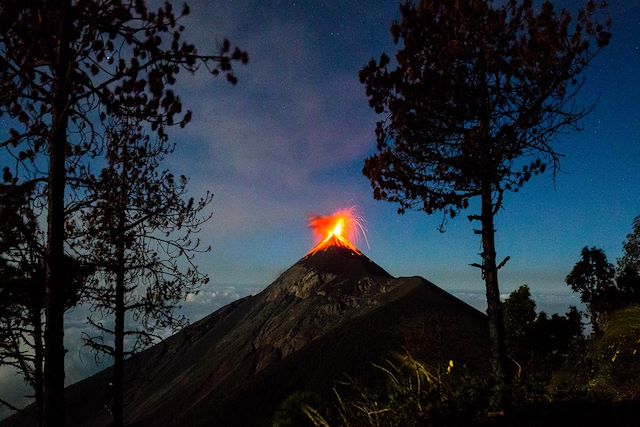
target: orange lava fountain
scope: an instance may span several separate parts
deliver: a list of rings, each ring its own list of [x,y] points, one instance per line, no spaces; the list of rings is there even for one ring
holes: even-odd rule
[[[349,208],[340,210],[328,216],[316,215],[310,215],[308,225],[314,232],[321,241],[306,255],[311,255],[320,251],[326,250],[330,247],[335,246],[341,247],[352,251],[358,254],[362,254],[351,241],[361,234],[366,240],[366,236],[363,224],[363,219],[355,213],[355,208]]]

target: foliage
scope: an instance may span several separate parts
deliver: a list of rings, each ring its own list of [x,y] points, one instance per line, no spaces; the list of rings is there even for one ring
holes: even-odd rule
[[[524,285],[512,292],[503,304],[503,310],[507,347],[513,357],[515,357],[519,360],[525,359],[530,351],[530,341],[536,317],[536,305],[531,296],[528,285]]]
[[[84,159],[98,154],[102,146],[100,129],[109,117],[131,117],[146,123],[160,139],[167,139],[166,126],[188,124],[192,113],[183,110],[181,100],[173,89],[180,71],[194,72],[203,66],[213,75],[224,74],[231,83],[237,82],[232,70],[232,61],[247,62],[247,55],[224,40],[213,54],[200,54],[193,44],[183,40],[184,27],[179,20],[190,12],[187,5],[177,12],[169,1],[152,10],[144,0],[71,1],[67,0],[28,2],[6,0],[0,6],[0,115],[10,127],[6,135],[0,135],[0,145],[15,162],[3,168],[3,180],[7,183],[47,183],[39,189],[47,196],[47,238],[45,254],[46,319],[45,342],[45,377],[46,423],[60,426],[64,421],[64,287],[65,277],[63,257],[68,230],[64,227],[69,215],[65,205],[68,187],[80,178]]]
[[[632,231],[626,238],[623,248],[623,256],[619,259],[616,267],[609,263],[602,249],[584,247],[580,258],[565,281],[575,291],[580,293],[581,299],[589,309],[595,334],[587,342],[575,349],[564,369],[555,374],[550,387],[554,395],[564,397],[586,396],[590,398],[623,399],[640,399],[640,362],[639,358],[640,342],[640,267],[638,254],[640,254],[640,217],[635,218]]]
[[[181,70],[194,72],[203,65],[214,75],[224,73],[232,84],[238,81],[232,72],[231,61],[247,61],[247,54],[238,49],[233,50],[227,39],[219,46],[217,54],[200,54],[194,45],[182,39],[184,28],[179,21],[191,11],[186,4],[177,12],[169,1],[152,11],[143,0],[123,0],[63,2],[66,7],[60,8],[51,2],[24,3],[16,0],[7,0],[0,10],[3,25],[0,34],[0,86],[4,95],[0,100],[0,115],[6,115],[15,120],[8,137],[0,146],[16,148],[16,158],[33,160],[49,143],[53,110],[53,96],[57,95],[55,84],[59,60],[56,56],[62,41],[50,35],[58,34],[63,23],[68,25],[64,34],[69,50],[65,67],[68,71],[68,113],[71,120],[70,129],[80,137],[68,140],[71,155],[87,153],[100,135],[95,132],[96,119],[106,120],[108,116],[125,116],[147,121],[160,137],[166,137],[165,127],[175,124],[184,125],[190,121],[191,112],[182,110],[181,99],[172,89]],[[7,168],[5,178],[15,179],[13,171]]]
[[[534,348],[534,357],[538,359],[538,368],[550,372],[556,369],[568,360],[572,347],[583,338],[582,314],[572,305],[565,315],[553,314],[550,318],[544,312],[540,312],[533,326],[531,346]]]
[[[628,267],[636,270],[640,270],[640,216],[638,216],[633,220],[632,232],[627,235],[625,242],[623,246],[624,252],[623,257],[618,260],[618,263],[621,269],[627,268]]]
[[[613,265],[609,263],[606,256],[602,250],[594,247],[584,247],[581,253],[581,257],[567,277],[566,282],[574,291],[580,293],[582,302],[593,305],[593,309],[597,314],[607,310],[603,306],[615,287],[614,276],[615,278],[615,271]]]
[[[528,285],[522,285],[504,301],[506,333],[511,359],[518,367],[514,381],[507,391],[509,406],[506,411],[492,412],[491,408],[499,408],[493,398],[495,388],[498,384],[460,370],[451,363],[447,370],[435,373],[409,356],[399,357],[399,362],[376,367],[378,372],[364,378],[350,379],[334,389],[335,409],[331,411],[301,402],[300,407],[314,426],[345,425],[363,426],[460,425],[562,425],[576,421],[572,410],[581,411],[585,425],[599,425],[618,410],[625,410],[617,419],[637,421],[637,411],[631,406],[616,406],[616,401],[623,400],[629,403],[639,398],[640,382],[640,305],[612,312],[600,336],[583,337],[582,314],[572,306],[565,315],[537,313]],[[384,381],[375,381],[382,374]]]
[[[36,403],[36,411],[39,415],[42,408],[43,328],[43,310],[45,298],[44,279],[44,239],[37,220],[37,210],[31,185],[0,185],[0,364],[13,367],[33,390]],[[65,282],[65,308],[70,308],[77,304],[80,298],[80,293],[87,279],[94,272],[91,267],[69,256],[64,256]],[[0,402],[16,411],[14,406],[4,400]]]
[[[161,163],[174,147],[161,138],[150,138],[137,121],[130,119],[113,120],[106,136],[105,165],[97,177],[92,177],[87,184],[88,200],[93,201],[83,210],[81,218],[86,233],[82,243],[82,252],[89,262],[98,267],[98,273],[85,293],[93,314],[87,319],[96,331],[82,334],[86,344],[98,354],[106,354],[114,359],[113,379],[114,401],[112,407],[115,425],[123,424],[124,359],[161,338],[158,334],[171,330],[175,331],[186,324],[186,318],[175,315],[175,310],[189,293],[196,293],[200,285],[208,282],[208,277],[200,272],[194,262],[196,253],[208,251],[195,236],[201,225],[211,217],[202,212],[212,199],[208,192],[199,200],[186,197],[186,176],[175,177],[170,171],[160,169]]]
[[[141,128],[124,120],[114,122],[107,136],[108,144],[105,151],[106,164],[99,175],[89,182],[88,189],[94,202],[83,211],[82,220],[87,233],[83,240],[83,253],[101,270],[86,295],[97,317],[113,314],[116,307],[115,280],[120,268],[124,273],[124,288],[125,309],[137,322],[128,326],[140,328],[126,331],[133,345],[126,354],[139,351],[153,342],[164,329],[183,326],[183,321],[173,316],[174,309],[190,293],[195,293],[200,285],[208,282],[207,277],[200,272],[194,262],[196,253],[208,251],[194,235],[211,216],[203,211],[212,199],[208,191],[201,199],[187,198],[187,179],[184,175],[176,177],[168,170],[161,170],[161,162],[173,150],[173,146],[144,134]],[[103,336],[99,341],[89,339],[88,343],[98,350],[110,354],[114,348],[104,344]],[[113,334],[102,325],[90,320],[97,327],[100,334]],[[117,253],[119,243],[124,244],[123,254]]]
[[[400,46],[394,62],[384,53],[377,62],[374,58],[359,72],[372,108],[385,118],[376,124],[377,153],[365,161],[363,172],[371,182],[375,199],[399,203],[398,213],[412,208],[428,213],[443,212],[444,219],[468,208],[471,199],[480,198],[480,213],[468,219],[481,221],[482,265],[478,265],[485,281],[494,369],[504,382],[509,377],[499,296],[498,271],[505,263],[496,263],[494,217],[501,208],[505,191],[517,191],[534,175],[544,172],[548,163],[557,171],[559,155],[552,145],[559,134],[578,128],[578,123],[592,108],[576,109],[574,100],[583,82],[578,77],[609,41],[609,20],[601,21],[595,1],[588,1],[573,23],[569,11],[558,11],[546,0],[538,9],[529,1],[488,2],[484,0],[453,1],[447,0],[424,0],[415,4],[409,0],[401,5],[401,20],[390,27],[394,42]]]
[[[616,391],[616,398],[640,399],[640,304],[615,311],[610,315],[606,324],[603,328],[602,337],[598,338],[594,344],[593,352],[599,356],[600,362],[598,368],[597,376],[604,376],[606,380]]]
[[[616,279],[618,287],[628,300],[634,303],[640,303],[640,215],[634,219],[632,232],[627,237],[623,246],[623,256],[618,260],[617,267],[617,275]]]
[[[398,356],[396,363],[388,362],[385,366],[374,365],[378,372],[373,375],[382,375],[385,379],[382,388],[368,388],[353,378],[342,384],[340,390],[334,388],[336,404],[334,413],[324,416],[308,406],[302,406],[308,417],[316,426],[339,425],[366,426],[414,426],[423,425],[456,426],[468,425],[484,414],[489,406],[489,385],[455,366],[451,361],[446,369],[435,373],[410,356]]]
[[[439,426],[572,425],[578,415],[569,411],[578,410],[586,425],[599,425],[619,409],[625,409],[625,413],[614,418],[618,420],[632,420],[631,425],[637,420],[638,408],[615,406],[615,401],[637,402],[640,385],[640,305],[617,312],[603,335],[590,340],[576,339],[575,318],[577,312],[574,308],[565,316],[547,316],[542,312],[537,319],[553,332],[569,327],[573,339],[558,337],[553,333],[544,335],[548,341],[545,347],[539,348],[533,342],[530,349],[538,352],[537,358],[522,368],[522,374],[509,390],[509,408],[505,411],[495,411],[492,395],[495,384],[485,377],[469,373],[450,362],[447,369],[434,372],[409,356],[398,357],[399,362],[373,366],[377,369],[370,375],[356,379],[350,378],[334,388],[333,411],[318,404],[311,404],[303,398],[292,400],[314,426],[346,425],[351,426]],[[555,360],[551,370],[542,353],[564,347],[562,362]],[[526,292],[520,291],[515,298],[521,297]],[[558,346],[558,338],[564,343]],[[543,376],[538,370],[546,372]]]
[[[511,294],[504,302],[505,327],[508,350],[512,361],[517,365],[516,378],[513,391],[515,400],[523,402],[529,402],[547,398],[546,387],[553,373],[563,366],[569,359],[573,353],[573,349],[583,341],[581,315],[575,307],[571,307],[565,316],[554,314],[550,317],[542,311],[536,315],[535,305],[527,285],[523,285]]]
[[[579,398],[617,400],[636,400],[640,398],[640,304],[613,311],[608,317],[600,335],[591,337],[586,343],[575,351],[562,369],[554,375],[549,388],[556,399],[574,399]]]
[[[617,269],[609,262],[603,250],[593,247],[586,247],[582,249],[581,257],[567,277],[566,282],[574,291],[580,293],[581,301],[587,305],[594,330],[598,334],[606,318],[606,314],[628,305],[640,302],[640,276],[633,266],[633,257],[628,255],[634,251],[630,234],[625,245],[625,255],[619,262]]]
[[[571,102],[581,85],[577,77],[609,41],[608,25],[597,21],[595,2],[589,1],[586,8],[578,12],[578,22],[573,26],[569,11],[557,11],[549,1],[536,11],[531,1],[506,1],[501,7],[482,0],[460,2],[437,1],[406,2],[401,6],[402,19],[391,26],[393,41],[402,47],[395,55],[395,69],[389,70],[391,59],[384,53],[378,62],[372,59],[360,73],[360,79],[365,84],[371,107],[378,113],[386,113],[386,119],[377,123],[376,132],[379,153],[365,161],[364,173],[371,181],[375,198],[400,203],[400,213],[410,207],[430,213],[443,210],[452,215],[469,206],[469,199],[479,195],[486,180],[491,180],[492,191],[499,196],[506,190],[517,190],[534,174],[543,172],[545,159],[557,166],[558,156],[551,144],[558,133],[576,127],[576,121],[590,110],[574,110]],[[517,161],[520,157],[533,159],[523,166]]]
[[[38,404],[42,403],[42,309],[45,289],[42,285],[42,252],[38,246],[38,229],[33,213],[29,208],[29,189],[24,187],[1,185],[0,190],[0,364],[11,366],[22,376],[23,380],[33,388]],[[13,410],[18,409],[10,403],[1,398],[0,403]]]

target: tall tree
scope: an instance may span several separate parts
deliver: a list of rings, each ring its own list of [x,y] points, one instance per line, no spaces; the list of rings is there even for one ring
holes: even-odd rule
[[[377,113],[386,115],[376,126],[377,153],[365,161],[363,172],[371,182],[375,198],[399,203],[399,213],[415,208],[429,214],[441,211],[446,219],[469,207],[472,199],[479,198],[479,214],[469,215],[470,220],[479,221],[482,248],[481,272],[485,282],[493,365],[499,384],[509,381],[497,270],[505,264],[496,261],[494,217],[502,207],[504,191],[517,191],[534,175],[544,172],[549,162],[555,173],[560,157],[553,144],[558,134],[574,129],[591,108],[575,109],[575,97],[583,82],[577,78],[610,39],[608,20],[599,23],[600,10],[593,1],[588,1],[574,22],[568,10],[557,11],[548,0],[537,8],[528,0],[493,3],[485,0],[425,0],[415,4],[409,0],[400,6],[401,20],[390,27],[394,42],[400,45],[393,64],[385,53],[377,62],[374,58],[360,71],[360,80],[365,85],[370,105]]]
[[[43,407],[43,312],[45,292],[44,285],[44,238],[38,224],[38,207],[31,186],[11,185],[0,185],[0,364],[13,367],[26,383],[33,388],[37,420],[40,423]],[[65,256],[65,309],[73,306],[79,301],[79,293],[92,269],[69,256]],[[13,410],[18,409],[8,402],[0,401]]]
[[[586,247],[582,249],[581,258],[575,265],[565,280],[570,287],[581,295],[581,301],[587,305],[588,310],[594,332],[599,334],[600,328],[600,316],[615,307],[619,294],[615,279],[615,271],[614,267],[608,260],[603,250],[595,247]]]
[[[32,160],[43,153],[49,169],[43,173],[48,198],[47,209],[47,238],[45,264],[46,310],[45,355],[45,412],[47,426],[62,425],[64,420],[64,349],[63,345],[65,212],[64,203],[68,178],[74,174],[77,163],[74,156],[88,155],[99,141],[95,124],[110,115],[131,116],[147,121],[160,138],[166,138],[165,126],[177,124],[184,126],[191,118],[191,112],[183,112],[181,100],[172,89],[180,70],[195,72],[202,64],[214,75],[224,73],[232,84],[236,82],[231,66],[233,60],[247,62],[247,54],[236,48],[232,50],[227,39],[222,43],[217,54],[201,55],[193,44],[181,40],[184,29],[178,19],[189,13],[188,5],[176,14],[171,3],[167,2],[156,10],[150,10],[144,0],[53,0],[33,2],[7,0],[0,3],[0,116],[7,115],[11,128],[0,140],[0,148],[5,148],[21,160]],[[17,167],[4,169],[4,181],[17,182],[21,173]],[[37,169],[43,164],[33,161],[30,166]]]
[[[106,165],[88,187],[95,202],[82,216],[86,227],[85,252],[91,259],[90,263],[99,266],[102,272],[88,291],[94,314],[88,321],[97,329],[98,335],[85,335],[85,342],[95,350],[113,357],[113,426],[123,426],[124,366],[125,358],[150,344],[167,328],[175,329],[184,325],[184,318],[175,315],[174,310],[187,294],[197,292],[200,285],[208,282],[208,277],[200,272],[194,262],[194,255],[210,249],[201,247],[200,242],[194,235],[211,216],[202,212],[211,200],[209,192],[199,200],[186,197],[187,177],[176,177],[167,170],[160,170],[160,163],[174,148],[165,139],[149,137],[135,120],[119,119],[107,131]],[[125,337],[130,338],[131,345],[125,349]]]

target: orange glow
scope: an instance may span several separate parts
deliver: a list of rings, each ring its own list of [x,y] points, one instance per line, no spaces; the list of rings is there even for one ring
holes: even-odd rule
[[[319,243],[310,251],[308,255],[325,250],[332,246],[336,246],[345,248],[359,254],[361,253],[352,242],[360,233],[366,239],[366,235],[364,230],[362,217],[356,214],[354,207],[340,210],[330,215],[326,216],[320,215],[311,215],[308,221],[308,225],[313,231],[319,241]]]

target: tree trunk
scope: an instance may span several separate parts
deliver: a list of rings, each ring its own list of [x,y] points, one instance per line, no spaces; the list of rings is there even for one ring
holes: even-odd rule
[[[490,185],[484,185],[482,192],[482,203],[481,220],[482,224],[483,272],[485,281],[487,304],[487,312],[489,323],[489,334],[491,347],[492,367],[499,387],[498,396],[500,400],[499,405],[504,408],[507,389],[510,383],[509,367],[507,357],[504,326],[500,296],[494,236],[495,232],[492,194]]]
[[[117,251],[117,268],[115,290],[115,308],[114,347],[113,394],[113,423],[114,427],[121,427],[123,424],[123,399],[124,387],[123,383],[124,341],[124,320],[125,316],[124,295],[124,289],[125,285],[124,280],[125,275],[124,256],[124,237],[121,233],[124,227],[122,221],[119,219]]]
[[[65,151],[67,140],[68,114],[68,73],[70,57],[70,23],[71,4],[69,0],[59,0],[55,5],[59,11],[59,22],[55,60],[53,67],[54,73],[51,140],[49,142],[48,206],[47,219],[48,228],[46,254],[46,274],[45,278],[46,298],[45,360],[44,379],[44,399],[45,425],[51,427],[64,425],[64,328],[64,242],[65,238],[64,229],[64,199],[66,175],[65,170]]]
[[[38,426],[43,425],[43,361],[42,328],[42,311],[40,295],[37,295],[37,302],[33,308],[32,306],[32,320],[34,327],[33,340],[34,338],[34,391]]]
[[[117,210],[118,219],[116,241],[116,268],[115,301],[114,349],[113,394],[113,427],[119,427],[123,426],[123,418],[124,372],[123,366],[124,362],[124,355],[125,287],[125,236],[126,228],[127,178],[127,149],[125,140],[122,155],[122,169],[119,190],[119,198]]]

